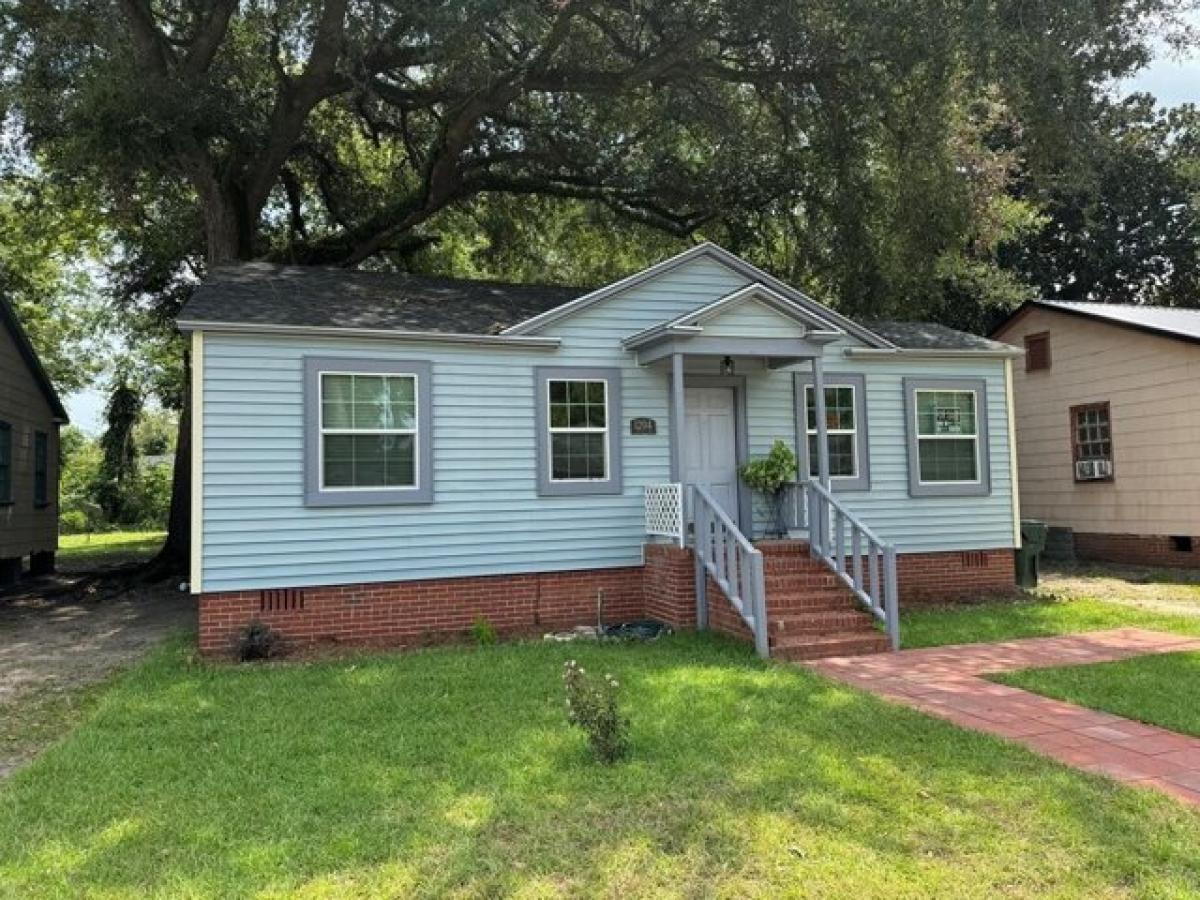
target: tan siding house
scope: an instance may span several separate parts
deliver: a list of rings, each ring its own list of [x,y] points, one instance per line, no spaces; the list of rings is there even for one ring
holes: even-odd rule
[[[1027,350],[1025,364],[1015,366],[1014,389],[1021,506],[1024,517],[1039,519],[1059,530],[1053,538],[1069,547],[1069,528],[1077,557],[1143,564],[1200,566],[1200,311],[1098,304],[1028,303],[992,334],[997,339]]]
[[[0,297],[0,585],[13,582],[21,575],[26,557],[32,574],[52,572],[58,536],[59,426],[68,420],[63,406],[10,306]]]

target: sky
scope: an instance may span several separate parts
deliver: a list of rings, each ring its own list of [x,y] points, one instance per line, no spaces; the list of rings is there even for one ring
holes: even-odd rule
[[[1200,104],[1200,50],[1185,59],[1174,58],[1164,50],[1154,63],[1136,77],[1119,86],[1120,93],[1146,92],[1155,96],[1163,106],[1172,106],[1190,102]],[[105,401],[102,391],[94,387],[65,398],[65,403],[72,422],[91,435],[98,435],[103,429],[103,413]],[[1200,12],[1192,14],[1196,27],[1200,29]]]

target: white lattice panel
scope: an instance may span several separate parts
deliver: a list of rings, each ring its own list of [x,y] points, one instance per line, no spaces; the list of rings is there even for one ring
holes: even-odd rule
[[[682,485],[677,482],[646,486],[645,491],[645,529],[647,534],[670,537],[676,540],[682,547],[684,538],[683,527],[683,498]]]

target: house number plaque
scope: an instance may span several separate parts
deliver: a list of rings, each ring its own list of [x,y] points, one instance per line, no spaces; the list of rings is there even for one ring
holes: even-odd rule
[[[656,435],[656,419],[645,417],[632,418],[630,426],[632,435]]]

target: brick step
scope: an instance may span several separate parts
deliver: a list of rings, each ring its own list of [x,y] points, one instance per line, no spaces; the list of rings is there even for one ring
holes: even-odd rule
[[[858,603],[847,590],[838,588],[777,593],[768,592],[767,609],[771,615],[791,612],[802,612],[822,610],[858,610]]]
[[[832,574],[832,570],[828,568],[824,562],[806,557],[764,557],[764,573],[773,575],[794,574],[808,574],[813,575]]]
[[[846,610],[820,610],[769,616],[769,623],[771,634],[780,637],[795,635],[818,635],[833,634],[852,631],[869,632],[873,631],[873,618],[867,613],[853,609]]]
[[[810,660],[838,656],[865,655],[886,652],[891,648],[886,636],[877,632],[850,631],[828,634],[816,638],[804,635],[781,638],[772,645],[772,656],[779,659],[793,661]]]
[[[822,572],[803,572],[769,573],[765,575],[765,583],[768,595],[773,592],[799,592],[826,589],[834,589],[843,587],[844,583],[832,572],[826,570]]]

